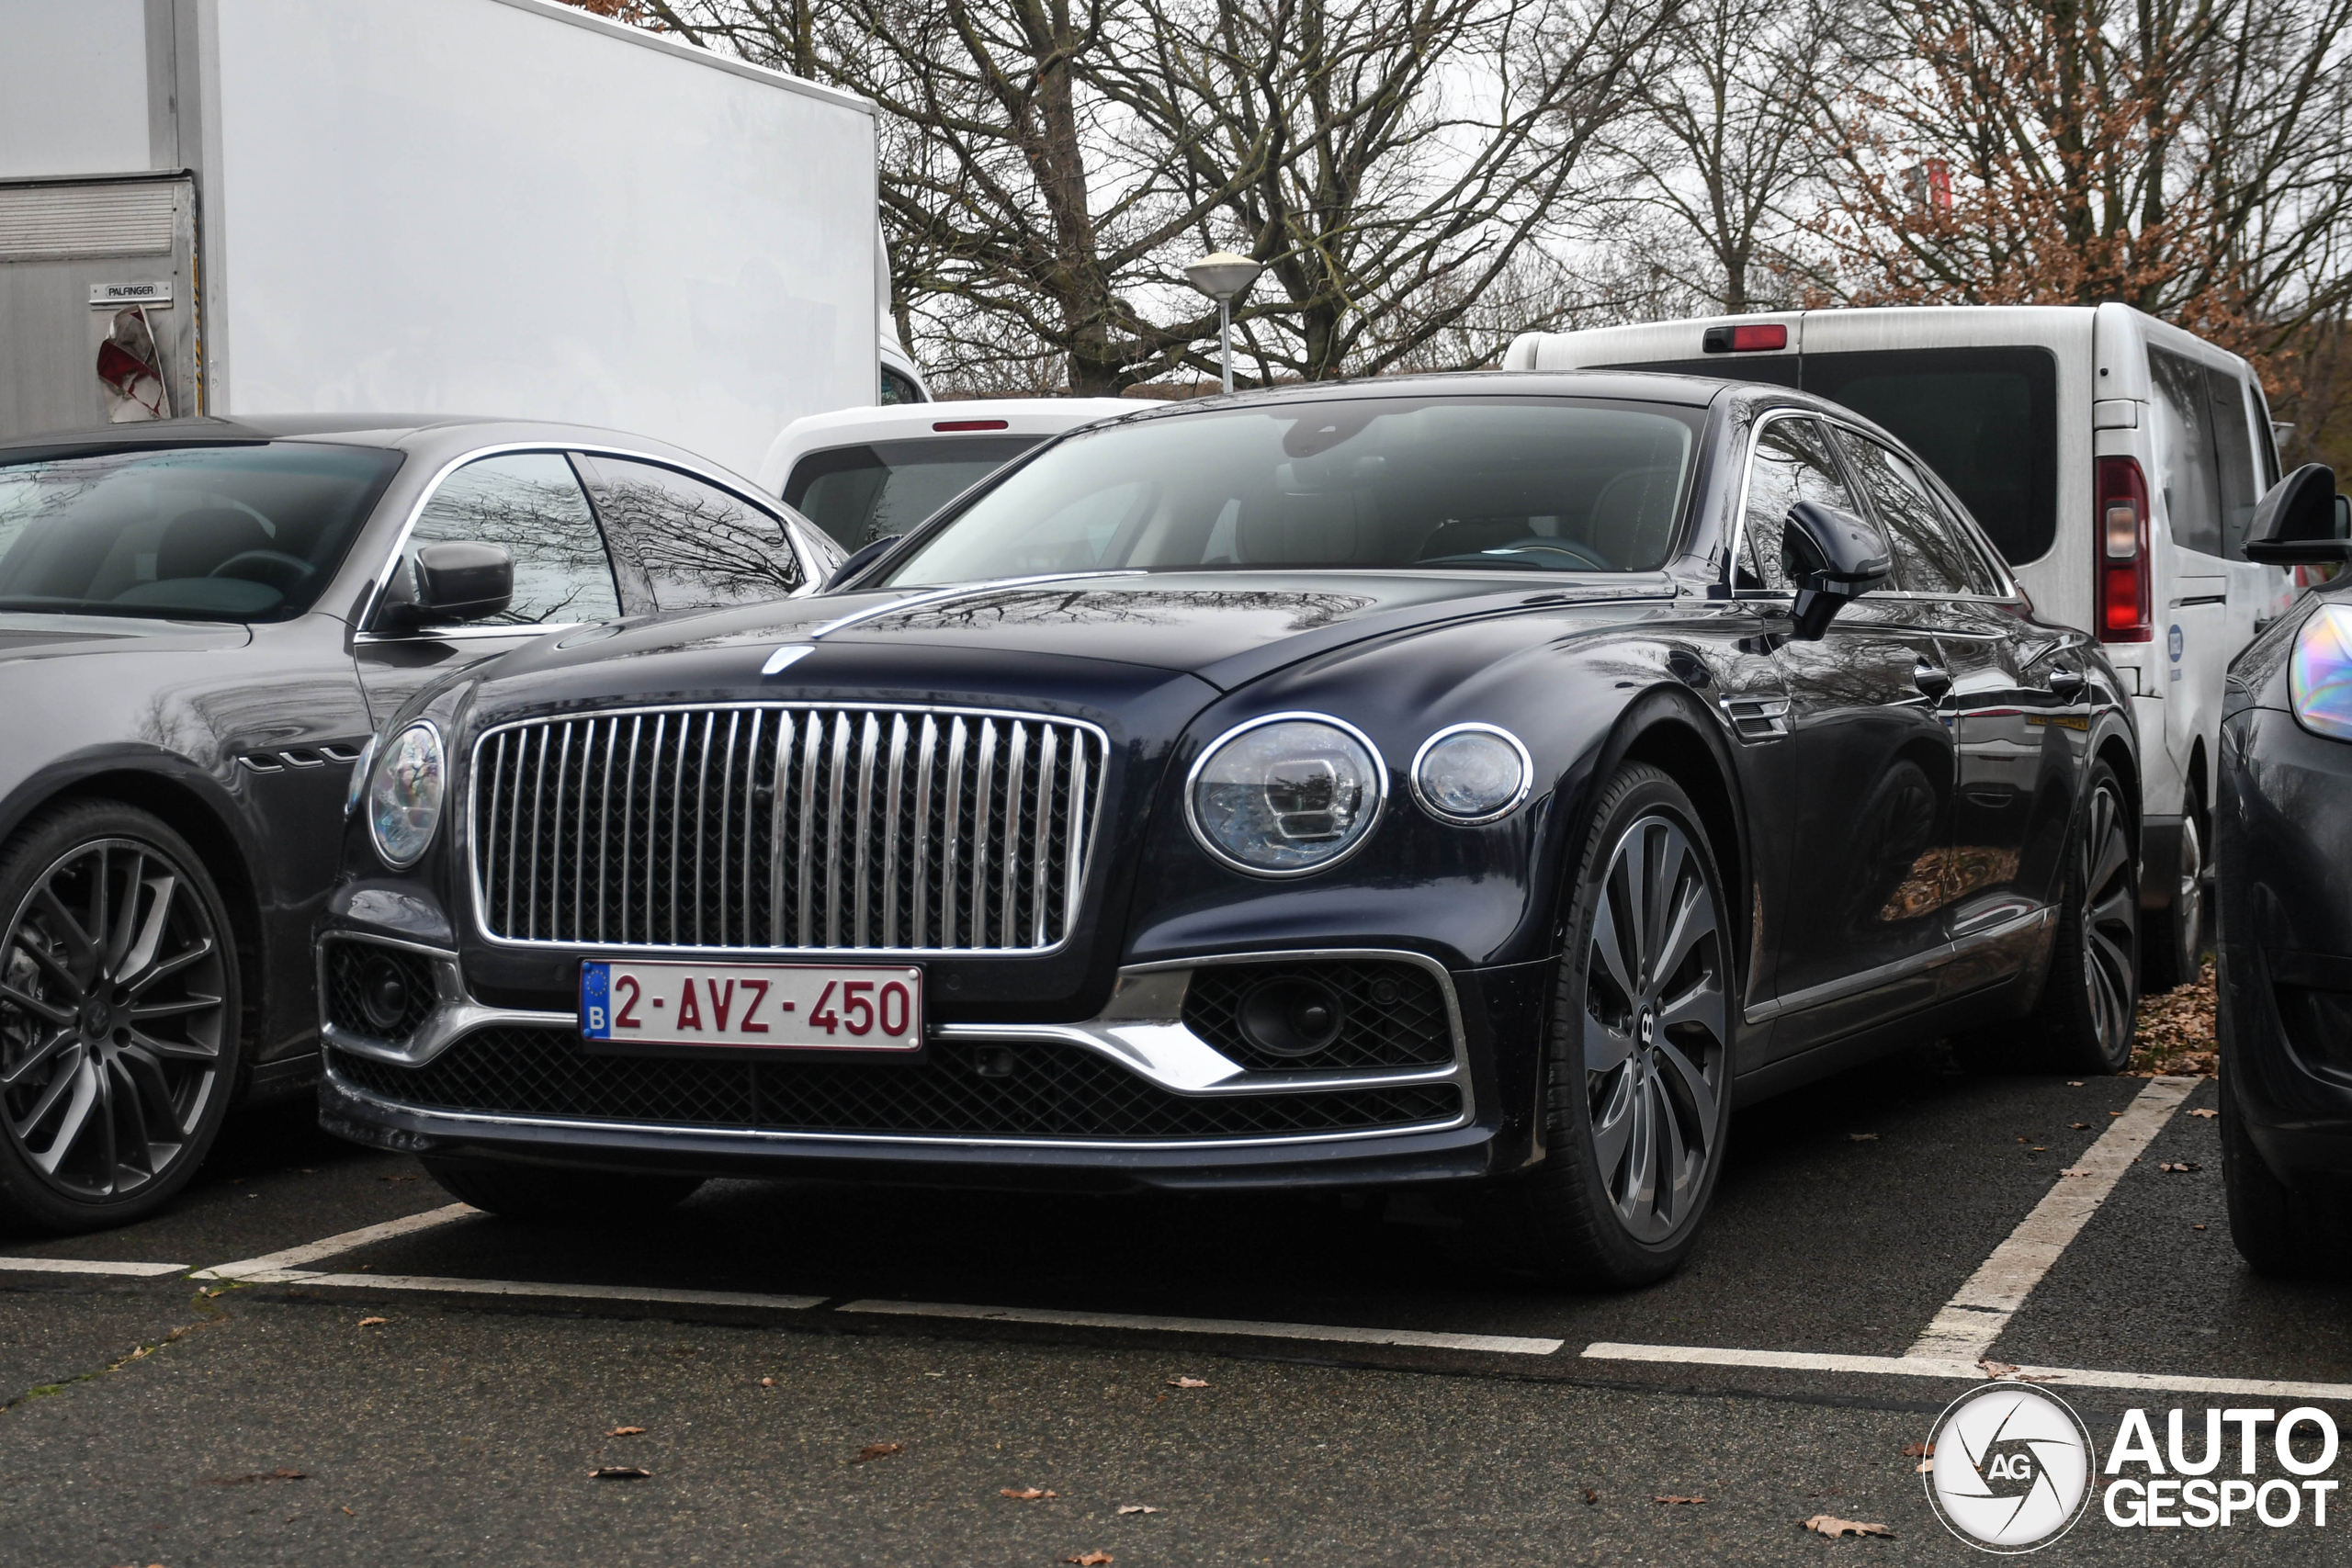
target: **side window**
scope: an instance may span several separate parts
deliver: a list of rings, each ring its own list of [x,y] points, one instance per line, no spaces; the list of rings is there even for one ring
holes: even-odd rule
[[[2213,556],[2223,554],[2220,483],[2204,367],[2189,358],[2153,346],[2148,350],[2160,479],[2172,538],[2177,546]]]
[[[1911,461],[1898,455],[1892,457],[1893,466],[1926,500],[1943,522],[1945,533],[1955,544],[1965,583],[1963,592],[1997,598],[2010,592],[1994,559],[1992,547],[1982,532],[1948,495],[1939,492],[1928,475]]]
[[[1843,428],[1833,426],[1834,435],[1862,489],[1868,493],[1892,548],[1896,583],[1909,592],[1947,597],[1978,591],[1970,581],[1970,549],[1951,529],[1923,487],[1895,455],[1879,444]]]
[[[578,459],[591,484],[598,513],[618,547],[642,566],[657,605],[663,610],[711,607],[777,598],[801,586],[803,570],[778,521],[729,491],[676,470],[636,460],[584,456]]]
[[[440,483],[417,519],[400,566],[401,580],[412,583],[415,553],[424,545],[450,541],[475,541],[503,546],[514,559],[514,594],[506,613],[472,624],[523,626],[610,620],[621,614],[613,572],[594,516],[568,462],[560,452],[510,454],[481,459],[458,469]]]
[[[1758,436],[1745,503],[1745,530],[1750,555],[1737,586],[1787,591],[1792,585],[1783,563],[1782,543],[1787,512],[1799,501],[1810,501],[1858,514],[1863,511],[1851,494],[1830,455],[1817,423],[1810,419],[1784,417],[1771,420]]]
[[[2218,494],[2222,520],[2222,553],[2233,560],[2245,560],[2244,542],[2259,495],[2252,430],[2247,415],[2245,392],[2234,372],[2205,367],[2208,398],[2217,453]]]

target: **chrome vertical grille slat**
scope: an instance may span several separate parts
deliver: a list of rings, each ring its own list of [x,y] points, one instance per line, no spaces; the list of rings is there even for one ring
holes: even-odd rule
[[[522,721],[490,731],[471,750],[469,829],[477,922],[493,940],[530,943],[737,951],[1043,952],[1061,946],[1077,923],[1107,762],[1104,736],[1091,725],[1049,716],[943,708],[791,703],[695,705]]]

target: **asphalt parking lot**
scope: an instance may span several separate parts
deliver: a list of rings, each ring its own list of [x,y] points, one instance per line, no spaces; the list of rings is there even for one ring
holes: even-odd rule
[[[0,1434],[8,1460],[0,1562],[49,1565],[484,1562],[938,1563],[1432,1562],[1977,1561],[1932,1517],[1905,1445],[1993,1359],[2051,1381],[2104,1441],[2126,1405],[2314,1404],[2352,1416],[2352,1291],[2255,1280],[2228,1242],[2211,1080],[1973,1075],[1927,1047],[1743,1112],[1710,1232],[1678,1279],[1626,1296],[1566,1295],[1492,1270],[1456,1216],[1425,1201],[1056,1198],[717,1183],[662,1219],[574,1231],[529,1229],[454,1207],[411,1161],[334,1144],[291,1108],[245,1116],[198,1187],[172,1213],[123,1231],[61,1240],[0,1236]],[[2083,1560],[2340,1561],[2326,1529],[2117,1530],[2095,1512],[2052,1551]],[[1800,1523],[1818,1512],[1889,1526],[1893,1539],[1821,1539]]]

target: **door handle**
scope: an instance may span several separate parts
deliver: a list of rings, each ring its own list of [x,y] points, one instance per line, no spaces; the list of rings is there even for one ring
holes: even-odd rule
[[[1931,698],[1939,699],[1951,690],[1953,683],[1952,678],[1947,670],[1923,660],[1917,664],[1914,673],[1915,683],[1918,690]]]
[[[2070,700],[2083,690],[2086,678],[2078,671],[2066,666],[2053,666],[2048,674],[2048,685],[2052,694]]]

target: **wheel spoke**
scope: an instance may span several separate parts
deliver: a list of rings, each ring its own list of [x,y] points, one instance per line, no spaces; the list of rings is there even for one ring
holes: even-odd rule
[[[50,974],[52,978],[71,991],[74,1001],[81,1001],[85,994],[83,981],[44,944],[35,939],[35,933],[28,924],[18,928],[13,934],[15,946]]]
[[[52,1059],[62,1051],[76,1043],[77,1035],[74,1029],[68,1027],[56,1030],[24,1057],[0,1076],[0,1091],[13,1089],[28,1078],[36,1070]]]
[[[1689,1187],[1690,1160],[1680,1121],[1662,1081],[1654,1081],[1652,1091],[1655,1101],[1655,1120],[1661,1132],[1662,1156],[1655,1199],[1661,1225],[1669,1227],[1680,1215],[1683,1206],[1681,1201]]]
[[[1640,1232],[1650,1228],[1641,1222],[1644,1212],[1653,1207],[1657,1183],[1657,1153],[1653,1096],[1646,1082],[1636,1081],[1631,1100],[1628,1120],[1632,1122],[1631,1145],[1627,1153],[1623,1188],[1616,1206],[1629,1227]]]
[[[1631,1057],[1636,1043],[1630,1032],[1609,1026],[1588,1010],[1585,1014],[1585,1066],[1588,1073],[1602,1073],[1614,1070]]]
[[[156,983],[201,961],[214,952],[214,943],[209,937],[199,939],[180,953],[153,965],[142,974],[127,977],[125,983],[134,998]]]
[[[60,1007],[35,997],[4,982],[0,982],[0,1001],[10,1003],[54,1025],[66,1026],[74,1022],[75,1013],[72,1009]]]
[[[1689,1112],[1690,1123],[1703,1140],[1706,1131],[1714,1125],[1715,1093],[1701,1068],[1672,1042],[1661,1039],[1657,1048],[1657,1058],[1672,1075],[1670,1081],[1661,1074],[1660,1088],[1673,1098],[1671,1091],[1677,1089]]]
[[[1656,829],[1657,850],[1655,858],[1645,856],[1645,868],[1650,882],[1645,900],[1649,919],[1644,931],[1644,983],[1654,986],[1672,972],[1668,962],[1669,925],[1680,912],[1674,896],[1680,882],[1688,850],[1681,834],[1661,823]]]
[[[130,1017],[134,1021],[145,1021],[187,1015],[216,1008],[221,1004],[221,998],[198,995],[175,1001],[148,1004],[130,1008]]]
[[[219,1048],[197,1043],[169,1041],[156,1038],[134,1028],[131,1032],[130,1043],[160,1060],[172,1060],[208,1062],[218,1060]]]
[[[1611,1077],[1606,1104],[1593,1114],[1593,1140],[1596,1163],[1605,1190],[1612,1190],[1634,1122],[1634,1071],[1623,1067]]]
[[[74,1067],[58,1075],[26,1118],[16,1125],[16,1133],[29,1156],[45,1174],[53,1176],[78,1139],[87,1122],[98,1095],[96,1072],[86,1052]],[[28,1139],[60,1101],[70,1094],[72,1098],[54,1137],[44,1150],[35,1151],[29,1145]]]
[[[1640,962],[1650,947],[1645,867],[1647,836],[1645,824],[1629,836],[1628,851],[1612,869],[1612,878],[1623,886],[1626,904],[1625,940],[1630,943],[1624,954],[1625,966],[1634,976],[1626,990],[1629,998],[1638,998],[1641,987],[1647,979]]]
[[[1702,1028],[1719,1043],[1726,1040],[1724,998],[1713,972],[1709,970],[1686,989],[1671,998],[1661,1000],[1655,1019],[1661,1034],[1684,1025],[1693,1025]]]
[[[1596,906],[1591,944],[1593,953],[1599,957],[1624,1001],[1631,1003],[1638,998],[1639,989],[1629,972],[1623,940],[1618,931],[1616,915],[1608,887],[1605,884]]]
[[[145,866],[145,857],[136,851],[129,851],[129,870],[123,880],[122,896],[113,919],[111,931],[107,932],[107,968],[116,975],[126,972],[126,960],[138,935],[140,897]]]
[[[2128,847],[2121,833],[2110,830],[2104,839],[2086,883],[2087,889],[2094,893],[2103,893],[2114,885],[2130,860]]]
[[[1676,905],[1650,976],[1655,982],[1662,982],[1675,976],[1693,947],[1716,930],[1713,911],[1703,884],[1693,878],[1688,886],[1688,892]]]
[[[153,897],[146,919],[140,923],[136,936],[114,968],[117,975],[135,975],[151,966],[163,941],[173,899],[176,892],[177,879],[167,872],[149,880],[145,885]],[[126,926],[129,922],[130,911],[126,909]]]
[[[34,905],[58,930],[56,933],[63,940],[76,961],[85,964],[95,974],[98,955],[96,943],[46,883],[34,895]],[[74,982],[78,988],[86,985],[88,976],[76,976]]]
[[[165,1126],[175,1127],[176,1119],[171,1109],[169,1091],[155,1063],[119,1054],[113,1069],[117,1082],[115,1099],[123,1132],[119,1168],[130,1168],[151,1179],[156,1172],[150,1110],[159,1112]]]

